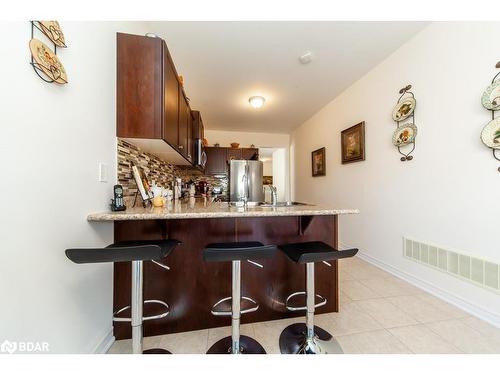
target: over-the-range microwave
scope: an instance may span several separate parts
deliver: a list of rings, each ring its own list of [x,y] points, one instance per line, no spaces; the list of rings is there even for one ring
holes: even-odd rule
[[[205,168],[205,167],[207,160],[207,156],[205,151],[204,150],[203,142],[201,139],[197,138],[196,140],[195,138],[195,147],[194,164],[203,168]]]

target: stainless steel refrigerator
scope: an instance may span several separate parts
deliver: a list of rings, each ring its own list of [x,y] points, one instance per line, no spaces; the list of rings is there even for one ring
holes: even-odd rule
[[[244,202],[245,200],[249,204],[257,204],[264,201],[263,172],[263,164],[261,161],[245,160],[230,160],[229,176],[230,182],[229,186],[230,202]]]

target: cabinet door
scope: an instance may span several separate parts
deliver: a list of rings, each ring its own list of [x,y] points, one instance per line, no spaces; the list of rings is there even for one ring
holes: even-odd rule
[[[211,175],[218,174],[228,174],[227,159],[227,149],[220,147],[206,147],[205,150],[207,157],[207,162],[205,168],[205,174]]]
[[[193,162],[194,151],[193,130],[193,120],[190,108],[188,105],[187,110],[188,123],[187,136],[187,157],[189,161]]]
[[[183,156],[187,157],[188,151],[188,120],[189,122],[188,115],[188,105],[182,89],[179,89],[179,135],[178,148],[180,152]]]
[[[196,139],[203,139],[204,137],[204,128],[203,123],[200,112],[198,111],[192,110],[191,113],[192,113],[193,127],[193,138]]]
[[[259,149],[253,148],[243,148],[242,151],[242,159],[245,160],[258,160],[258,155],[259,157],[258,150]]]
[[[162,40],[158,38],[152,38],[143,36],[117,33],[117,136],[127,138],[139,138],[162,139],[162,118],[163,106],[162,101],[163,93],[162,70]]]
[[[228,161],[233,160],[241,160],[242,158],[242,150],[238,148],[239,149],[231,148],[227,148],[227,159]]]
[[[203,140],[205,138],[204,133],[204,125],[202,120],[201,113],[198,118],[199,120],[198,131],[198,135],[201,140]]]
[[[163,69],[164,89],[163,96],[164,106],[163,129],[163,139],[177,150],[179,143],[179,84],[176,72],[165,43],[163,41]]]

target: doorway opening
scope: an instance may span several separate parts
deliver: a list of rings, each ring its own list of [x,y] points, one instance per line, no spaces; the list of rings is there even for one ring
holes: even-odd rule
[[[277,190],[277,199],[281,202],[288,200],[288,167],[287,148],[279,148],[259,147],[259,160],[263,162],[263,179],[265,198],[265,202],[271,202],[271,192],[270,185],[275,186]]]

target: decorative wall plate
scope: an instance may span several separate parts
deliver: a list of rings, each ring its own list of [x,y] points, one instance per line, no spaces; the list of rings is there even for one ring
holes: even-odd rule
[[[394,145],[398,147],[400,146],[404,146],[409,144],[414,143],[417,132],[417,127],[413,124],[410,123],[399,126],[394,132],[392,141]]]
[[[60,84],[64,84],[68,82],[66,72],[62,64],[54,53],[49,47],[39,40],[32,38],[29,44],[30,48],[34,61],[33,63],[34,67],[40,70],[47,75],[47,77],[55,82]]]
[[[39,24],[44,34],[54,43],[59,47],[65,48],[66,47],[64,35],[60,26],[57,21],[37,21]]]
[[[489,110],[500,110],[500,80],[495,80],[491,85],[487,87],[482,96],[481,102],[484,107]]]
[[[481,139],[484,144],[488,147],[495,149],[500,149],[500,117],[498,117],[488,123],[483,129],[481,133]]]
[[[414,98],[412,97],[407,97],[399,102],[394,109],[392,114],[393,120],[398,122],[403,120],[409,117],[413,112],[416,106],[416,102]]]

